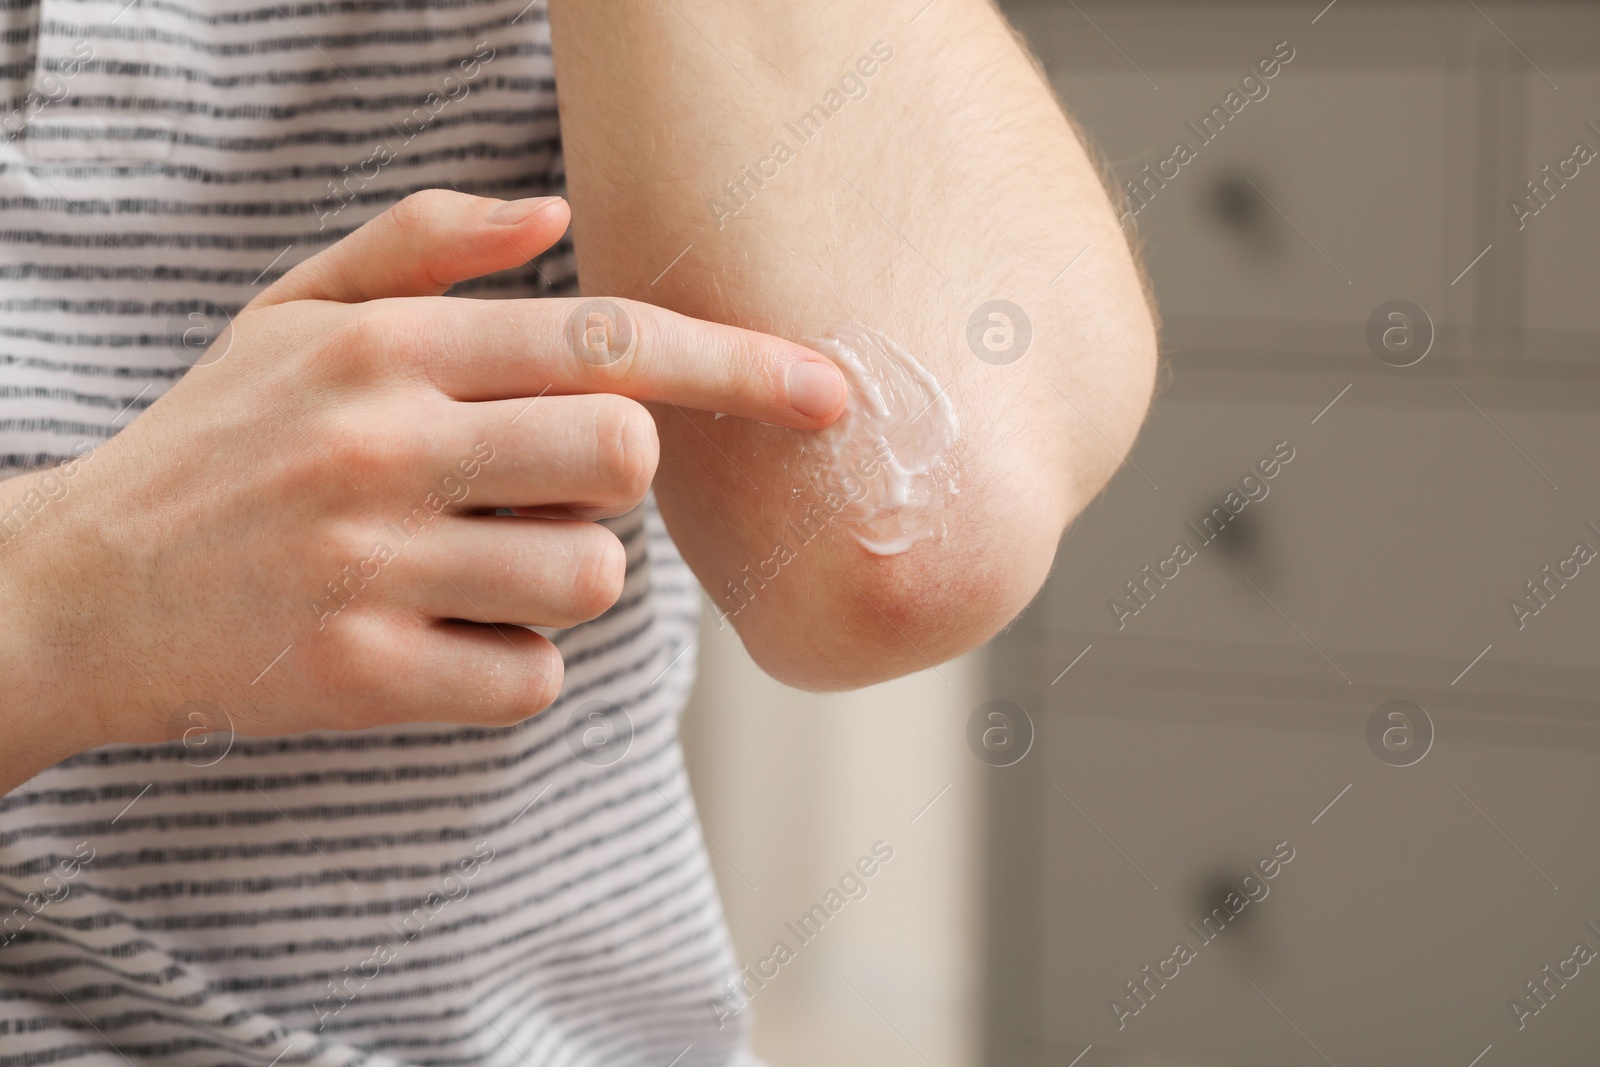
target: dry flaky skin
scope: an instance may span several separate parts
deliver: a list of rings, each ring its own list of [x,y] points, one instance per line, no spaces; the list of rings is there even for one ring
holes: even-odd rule
[[[664,456],[656,487],[663,513],[690,564],[762,666],[781,680],[811,688],[849,688],[923,668],[972,648],[1000,629],[1031,599],[1049,570],[1062,529],[1103,486],[1132,442],[1149,400],[1155,364],[1154,329],[1131,256],[1094,168],[1048,89],[988,0],[890,3],[678,0],[551,0],[551,10],[580,273],[589,292],[638,297],[698,316],[799,339],[824,336],[843,323],[867,323],[914,354],[941,385],[960,430],[960,490],[942,510],[943,532],[886,557],[866,550],[815,487],[802,434],[677,409],[666,396],[655,406]],[[1032,347],[1004,366],[980,360],[966,337],[975,309],[996,298],[1019,305],[1032,323]]]

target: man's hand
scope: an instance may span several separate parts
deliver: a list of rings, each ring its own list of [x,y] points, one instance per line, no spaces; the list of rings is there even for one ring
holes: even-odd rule
[[[844,381],[826,358],[790,342],[625,301],[533,300],[483,301],[440,297],[452,283],[523,263],[555,242],[570,218],[561,199],[502,202],[435,190],[414,196],[287,275],[250,304],[193,370],[131,426],[78,465],[67,494],[49,502],[0,550],[0,603],[6,606],[0,688],[9,692],[0,723],[0,787],[8,788],[57,759],[100,743],[168,740],[174,711],[197,699],[225,709],[240,732],[265,735],[419,721],[513,724],[550,704],[562,685],[562,661],[552,643],[521,625],[568,627],[601,614],[618,598],[626,569],[622,544],[594,519],[627,513],[649,490],[659,456],[656,427],[640,400],[711,410],[804,430],[832,423],[845,405]],[[0,514],[36,488],[42,472],[0,483]]]

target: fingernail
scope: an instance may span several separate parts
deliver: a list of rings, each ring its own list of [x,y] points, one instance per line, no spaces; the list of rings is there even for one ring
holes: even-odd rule
[[[525,221],[550,205],[560,201],[561,197],[535,197],[504,202],[491,210],[488,217],[493,224],[506,226],[515,225]]]
[[[789,402],[796,411],[810,418],[823,418],[838,409],[846,400],[846,387],[841,372],[830,364],[808,361],[793,363],[787,374],[786,384]]]

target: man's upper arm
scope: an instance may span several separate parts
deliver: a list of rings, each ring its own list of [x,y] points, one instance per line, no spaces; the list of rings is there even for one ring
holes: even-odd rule
[[[709,0],[551,0],[557,68],[580,273],[587,291],[645,299],[693,315],[800,339],[826,336],[854,322],[882,332],[932,375],[960,427],[954,494],[943,511],[943,534],[887,556],[851,536],[849,512],[814,537],[795,523],[818,480],[800,433],[676,409],[668,396],[656,407],[664,451],[657,487],[663,513],[690,564],[761,664],[783,680],[820,689],[863,684],[936,663],[984,641],[1028,602],[1048,571],[1062,528],[1107,481],[1138,430],[1154,379],[1154,331],[1128,247],[1094,168],[1038,73],[987,0],[861,5],[851,0],[716,2]],[[984,307],[996,300],[1016,306],[991,322]],[[1027,350],[1001,351],[1026,325]]]

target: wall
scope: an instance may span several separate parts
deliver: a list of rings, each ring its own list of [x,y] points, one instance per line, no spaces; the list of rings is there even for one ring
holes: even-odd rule
[[[971,657],[854,694],[813,695],[786,688],[766,677],[749,659],[730,626],[721,630],[712,616],[702,623],[699,682],[684,719],[684,743],[704,829],[741,963],[754,966],[782,938],[796,954],[754,998],[756,1051],[773,1066],[961,1067],[978,1062],[979,884],[977,840],[982,813],[981,766],[965,746],[965,721],[977,702],[978,663]],[[880,840],[894,853],[866,884],[867,894],[847,904],[803,946],[785,927],[815,905]]]

